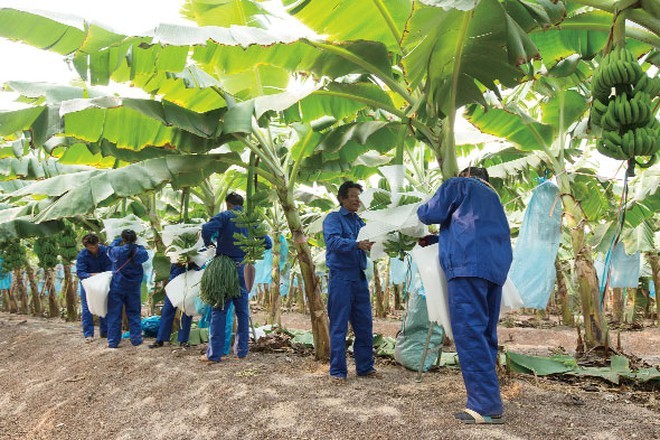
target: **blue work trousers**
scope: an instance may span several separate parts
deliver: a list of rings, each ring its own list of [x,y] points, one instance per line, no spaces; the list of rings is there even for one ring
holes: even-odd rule
[[[233,303],[237,319],[237,356],[240,358],[246,357],[248,352],[249,330],[249,314],[248,293],[246,288],[243,270],[244,265],[238,265],[237,269],[241,291],[241,297],[226,300],[223,308],[213,308],[211,318],[209,329],[209,341],[207,351],[208,360],[219,361],[225,352],[227,316],[231,303]]]
[[[156,340],[158,342],[165,342],[170,340],[173,323],[177,310],[166,295],[164,301],[164,305],[161,314],[160,326],[158,332]],[[177,339],[180,344],[188,342],[192,322],[192,318],[184,313],[182,315],[179,329]]]
[[[497,331],[502,291],[502,287],[485,279],[473,277],[459,277],[447,281],[451,323],[462,374],[467,394],[467,408],[475,411],[484,416],[500,416],[503,410],[496,368],[498,352]]]
[[[111,286],[108,298],[108,312],[106,317],[108,330],[108,346],[111,348],[117,348],[121,339],[122,309],[125,307],[129,325],[130,337],[132,345],[138,345],[142,343],[141,310],[140,283],[133,286]]]
[[[86,293],[81,283],[80,288],[81,293],[82,315],[82,326],[83,334],[85,338],[94,336],[94,320],[93,316],[90,312],[87,305]],[[107,333],[107,326],[106,319],[99,317],[99,332],[101,337],[106,337]]]
[[[367,280],[363,272],[359,280],[352,281],[333,276],[332,271],[329,280],[328,308],[330,332],[330,376],[346,378],[347,374],[346,353],[346,338],[349,321],[355,334],[354,349],[354,354],[357,376],[365,375],[372,371],[374,362],[373,355],[373,339],[371,306]]]

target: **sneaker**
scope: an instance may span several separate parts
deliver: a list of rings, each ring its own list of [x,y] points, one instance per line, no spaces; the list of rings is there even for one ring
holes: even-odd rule
[[[159,341],[155,341],[155,342],[149,345],[148,346],[149,349],[151,349],[163,347],[164,343],[165,342]]]
[[[185,350],[186,349],[188,349],[192,346],[187,342],[183,342],[179,344],[180,347]],[[162,346],[162,343],[161,344]]]
[[[94,340],[94,338],[90,336],[91,337],[85,337],[85,342],[88,343],[92,343]]]

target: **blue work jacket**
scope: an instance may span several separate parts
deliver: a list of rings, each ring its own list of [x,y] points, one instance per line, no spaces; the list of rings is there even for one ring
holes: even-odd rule
[[[127,244],[121,245],[121,238],[116,238],[108,248],[107,253],[112,263],[113,276],[112,285],[129,286],[139,285],[142,281],[144,274],[142,264],[148,260],[149,256],[146,250],[142,245],[134,244]],[[132,254],[132,261],[127,262]]]
[[[512,256],[509,225],[502,205],[496,192],[485,183],[476,178],[457,177],[449,179],[442,184],[430,201],[419,207],[417,213],[420,221],[427,225],[440,224],[440,235],[439,258],[448,280],[457,277],[476,277],[485,279],[499,285],[504,285],[512,260]]]
[[[207,247],[213,244],[213,239],[217,234],[216,241],[216,255],[225,255],[233,259],[234,261],[239,262],[243,260],[245,253],[240,247],[235,244],[234,233],[239,233],[247,237],[248,233],[248,228],[239,228],[231,219],[237,215],[233,211],[242,211],[243,207],[237,206],[230,210],[224,211],[216,215],[203,225],[201,233],[204,243]],[[269,250],[272,246],[272,242],[269,236],[264,236],[265,243],[264,248]]]
[[[76,260],[76,273],[79,280],[82,280],[90,277],[94,272],[94,274],[112,270],[112,263],[107,254],[107,247],[100,244],[96,255],[94,255],[85,248],[82,249],[79,253]]]
[[[327,215],[323,222],[323,232],[326,248],[326,263],[330,271],[331,276],[353,281],[361,279],[366,268],[366,252],[359,249],[357,239],[359,231],[365,224],[363,220],[355,213],[353,213],[343,207],[338,211],[332,212]]]

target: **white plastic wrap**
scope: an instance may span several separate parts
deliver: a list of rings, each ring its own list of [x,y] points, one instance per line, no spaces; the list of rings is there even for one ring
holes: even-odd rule
[[[189,316],[194,316],[196,312],[195,298],[199,297],[201,281],[204,270],[195,271],[191,270],[179,275],[167,283],[165,288],[167,296],[174,307],[181,307],[185,314]]]
[[[446,279],[444,271],[439,262],[439,246],[437,243],[432,245],[424,247],[416,246],[411,252],[414,261],[418,268],[426,296],[426,302],[430,321],[442,325],[448,337],[453,339],[448,302],[448,296]]]
[[[107,315],[108,295],[113,274],[112,270],[111,271],[102,272],[82,280],[81,282],[85,290],[88,310],[93,314],[103,318]]]
[[[112,242],[115,238],[120,237],[122,230],[129,229],[135,231],[137,238],[137,243],[146,247],[147,241],[147,233],[149,232],[146,223],[134,214],[131,214],[123,218],[111,218],[103,220],[105,234],[108,242]]]
[[[194,250],[197,251],[205,246],[200,235],[194,245],[184,248],[173,244],[176,238],[183,234],[191,233],[198,234],[201,230],[201,224],[177,224],[173,225],[164,226],[162,233],[162,239],[164,244],[168,247],[168,252],[165,253],[173,264],[179,262],[181,255],[189,253]],[[198,254],[191,257],[191,258],[200,268],[208,259],[206,254]]]
[[[506,281],[502,288],[502,297],[501,304],[500,315],[504,312],[510,311],[522,308],[525,305],[516,287],[512,281],[508,276]]]
[[[436,242],[436,244],[425,247],[416,246],[411,252],[414,261],[418,268],[426,296],[427,302],[427,307],[430,321],[435,322],[443,326],[448,336],[453,339],[453,333],[451,327],[446,276],[439,262],[439,246]],[[502,294],[500,314],[523,307],[523,301],[511,279],[508,277],[502,289]]]

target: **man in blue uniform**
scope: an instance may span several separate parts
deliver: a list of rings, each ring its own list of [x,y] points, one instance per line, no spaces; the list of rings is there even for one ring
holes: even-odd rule
[[[424,224],[440,224],[439,251],[440,262],[446,274],[451,325],[453,332],[467,394],[466,410],[454,415],[464,423],[503,423],[503,410],[496,370],[497,360],[497,330],[502,290],[512,259],[508,222],[498,196],[488,182],[488,172],[483,168],[471,167],[462,171],[458,178],[451,178],[442,184],[432,199],[418,208],[418,217]],[[439,241],[427,239],[425,244]]]
[[[95,234],[91,233],[83,236],[82,243],[84,247],[79,253],[76,262],[76,270],[78,279],[82,280],[99,273],[111,270],[112,264],[107,255],[107,247],[99,243],[99,238]],[[87,342],[92,342],[94,335],[94,321],[93,316],[89,311],[87,304],[86,292],[80,283],[82,310],[82,325],[83,335]],[[99,329],[100,337],[103,338],[107,336],[107,328],[106,319],[99,317]]]
[[[140,313],[141,309],[141,285],[144,274],[142,264],[147,261],[149,257],[145,248],[137,243],[137,234],[131,230],[123,230],[120,237],[114,240],[108,248],[107,252],[112,264],[113,275],[108,296],[108,311],[107,315],[108,343],[108,348],[117,348],[121,340],[122,309],[125,308],[128,319],[131,343],[135,346],[142,344],[142,333]]]
[[[165,341],[169,341],[173,323],[177,308],[173,306],[167,295],[165,295],[163,308],[161,312],[161,317],[159,329],[157,334],[156,341],[148,346],[150,349],[162,347]],[[188,342],[192,321],[192,317],[183,313],[181,319],[181,324],[178,332],[177,339],[181,347],[189,347]],[[189,270],[201,270],[195,263],[191,262],[187,264],[171,264],[171,267],[168,282]]]
[[[201,359],[210,362],[220,362],[224,352],[227,314],[230,302],[233,302],[237,319],[237,358],[246,358],[248,351],[249,327],[249,314],[248,293],[245,282],[243,259],[246,253],[234,243],[234,234],[238,233],[247,236],[248,232],[247,228],[238,228],[231,219],[236,216],[235,211],[242,211],[244,201],[242,196],[232,191],[225,199],[227,210],[216,215],[203,225],[201,235],[206,247],[213,246],[212,237],[217,234],[216,245],[216,256],[224,255],[232,259],[236,265],[242,295],[238,298],[228,299],[222,308],[213,308],[209,328],[209,339],[206,357]],[[272,243],[269,237],[265,236],[265,248],[270,249]]]
[[[346,380],[347,375],[346,354],[346,340],[348,321],[355,332],[354,354],[357,375],[367,377],[377,376],[374,368],[373,349],[372,316],[368,283],[365,275],[366,263],[366,252],[370,251],[373,243],[367,240],[357,241],[358,232],[365,224],[357,214],[360,204],[361,185],[346,180],[339,188],[338,199],[341,207],[338,211],[329,213],[323,223],[323,231],[326,248],[326,263],[329,269],[328,304],[330,339],[330,375],[332,379],[342,382]]]

